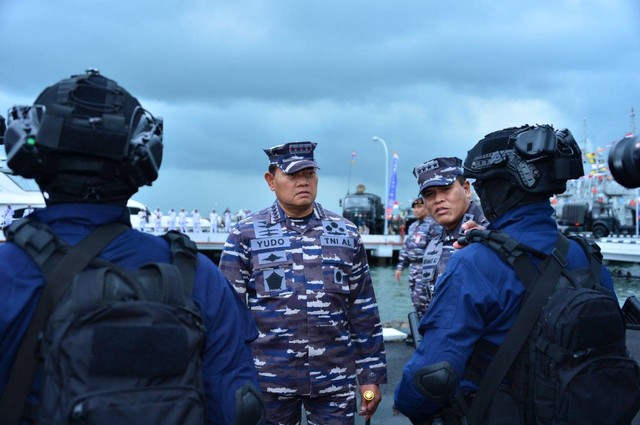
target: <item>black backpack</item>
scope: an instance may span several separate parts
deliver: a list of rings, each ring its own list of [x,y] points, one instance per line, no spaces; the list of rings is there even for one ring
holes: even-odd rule
[[[590,260],[590,267],[571,271],[565,269],[569,240],[560,233],[556,248],[549,256],[517,242],[504,233],[497,231],[473,230],[464,238],[469,242],[480,242],[497,251],[503,259],[512,265],[527,291],[519,314],[501,347],[486,348],[489,344],[483,341],[478,344],[468,364],[469,370],[486,361],[479,387],[466,418],[469,425],[505,423],[516,424],[629,424],[640,408],[640,369],[626,348],[624,318],[618,303],[608,290],[600,285],[601,257],[598,246],[578,237],[571,237],[580,244]],[[526,253],[530,253],[544,259],[536,271]],[[486,355],[492,355],[493,359],[487,366]],[[465,372],[466,377],[472,380],[473,372]]]
[[[4,425],[20,423],[21,418],[37,419],[39,425],[83,424],[92,425],[120,425],[149,424],[202,425],[206,423],[206,413],[201,362],[205,333],[200,313],[191,299],[198,249],[186,236],[176,232],[170,232],[163,237],[169,241],[174,258],[174,264],[152,263],[132,272],[112,263],[96,258],[105,246],[129,227],[119,223],[102,226],[77,245],[70,248],[61,243],[46,225],[26,219],[15,223],[5,232],[7,239],[24,248],[42,269],[46,284],[32,321],[19,349],[0,404],[0,422]],[[42,368],[42,379],[37,414],[25,403],[38,366]]]

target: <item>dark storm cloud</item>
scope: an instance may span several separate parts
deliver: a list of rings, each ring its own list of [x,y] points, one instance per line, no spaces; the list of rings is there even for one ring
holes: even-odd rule
[[[165,117],[165,157],[160,181],[140,195],[166,208],[167,193],[205,209],[208,205],[197,198],[218,199],[236,209],[272,196],[261,182],[267,159],[261,149],[291,140],[317,140],[322,180],[331,182],[323,190],[340,190],[327,198],[337,199],[348,187],[363,182],[380,195],[383,190],[384,149],[371,138],[379,135],[400,157],[398,198],[403,202],[416,194],[411,169],[421,161],[442,155],[464,156],[471,145],[489,131],[512,125],[549,122],[572,130],[583,146],[587,138],[593,147],[606,145],[630,130],[630,108],[637,105],[640,81],[637,71],[640,54],[640,7],[632,0],[618,2],[577,0],[524,2],[350,1],[145,1],[127,2],[64,0],[57,1],[31,0],[12,2],[0,1],[0,32],[4,49],[0,69],[0,101],[9,103],[30,102],[44,87],[92,65],[133,92],[152,113]],[[248,185],[262,195],[231,201]],[[351,151],[357,152],[355,165],[351,164]]]
[[[612,11],[611,7],[597,2],[541,3],[519,13],[511,7],[497,6],[492,2],[442,4],[435,2],[233,2],[193,2],[186,8],[182,2],[133,2],[115,7],[109,2],[95,2],[93,8],[80,1],[55,2],[26,1],[15,5],[5,3],[1,20],[6,34],[22,41],[10,48],[16,68],[0,70],[3,81],[18,70],[24,82],[37,80],[43,69],[33,66],[34,54],[53,76],[88,66],[86,59],[101,60],[112,74],[130,76],[141,95],[174,100],[225,100],[241,98],[298,101],[328,97],[336,99],[367,98],[388,87],[409,86],[430,82],[475,92],[512,86],[514,91],[531,86],[559,83],[553,74],[574,70],[607,71],[622,59],[618,52],[626,50],[619,35],[630,28],[620,20],[628,10]],[[614,19],[599,19],[600,13],[615,14]],[[522,73],[527,73],[528,81],[522,81]]]

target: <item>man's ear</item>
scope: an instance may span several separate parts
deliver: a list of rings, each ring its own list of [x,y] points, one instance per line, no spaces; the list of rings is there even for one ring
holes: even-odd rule
[[[472,196],[471,185],[469,181],[470,180],[465,180],[463,187],[465,191],[467,200],[470,201],[472,200]]]
[[[269,172],[266,172],[264,175],[265,180],[267,183],[271,191],[274,191],[275,189],[274,180],[275,176]]]

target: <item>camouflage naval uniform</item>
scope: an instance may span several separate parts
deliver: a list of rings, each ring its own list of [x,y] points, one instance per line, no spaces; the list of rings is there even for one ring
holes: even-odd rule
[[[355,379],[361,384],[381,384],[386,382],[386,359],[381,325],[364,246],[354,224],[314,203],[312,216],[307,219],[289,219],[276,201],[272,206],[239,222],[229,236],[220,261],[220,268],[242,297],[246,296],[259,330],[259,338],[252,344],[254,360],[265,399],[286,400],[290,397],[334,397],[341,403],[355,404]],[[353,415],[342,423],[354,423]],[[284,402],[278,409],[287,409]]]
[[[438,276],[444,273],[448,261],[455,250],[452,245],[459,237],[462,224],[468,221],[473,220],[478,224],[486,227],[489,223],[481,209],[475,202],[471,201],[465,213],[455,228],[449,232],[442,225],[440,234],[430,240],[425,250],[422,267],[423,282],[429,286],[434,297],[437,290],[435,286]],[[417,179],[420,195],[428,188],[449,186],[456,183],[457,179],[463,175],[462,160],[456,157],[438,157],[419,165],[414,168],[413,173]]]
[[[432,292],[428,285],[422,285],[422,266],[425,249],[430,239],[439,236],[441,227],[430,218],[414,221],[409,227],[405,241],[399,255],[399,261],[396,269],[400,271],[409,266],[409,281],[411,297],[414,308],[421,318],[428,308],[432,298]]]
[[[462,224],[472,220],[481,225],[486,227],[489,223],[480,207],[475,202],[471,201],[467,210],[457,227],[450,231],[443,227],[440,234],[430,240],[425,251],[422,267],[423,275],[423,281],[429,285],[434,296],[437,290],[435,284],[438,277],[443,274],[449,259],[456,249],[452,245],[459,237]]]

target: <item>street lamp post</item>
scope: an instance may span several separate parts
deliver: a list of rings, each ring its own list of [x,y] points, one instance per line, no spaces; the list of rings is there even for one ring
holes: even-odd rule
[[[384,213],[384,227],[383,234],[386,235],[388,234],[388,220],[387,216],[388,208],[388,186],[389,182],[388,175],[388,166],[389,162],[388,157],[388,149],[385,141],[377,136],[374,136],[373,139],[374,142],[381,142],[384,148],[385,170],[385,182],[384,186],[385,190],[384,195],[384,206],[385,204]]]

